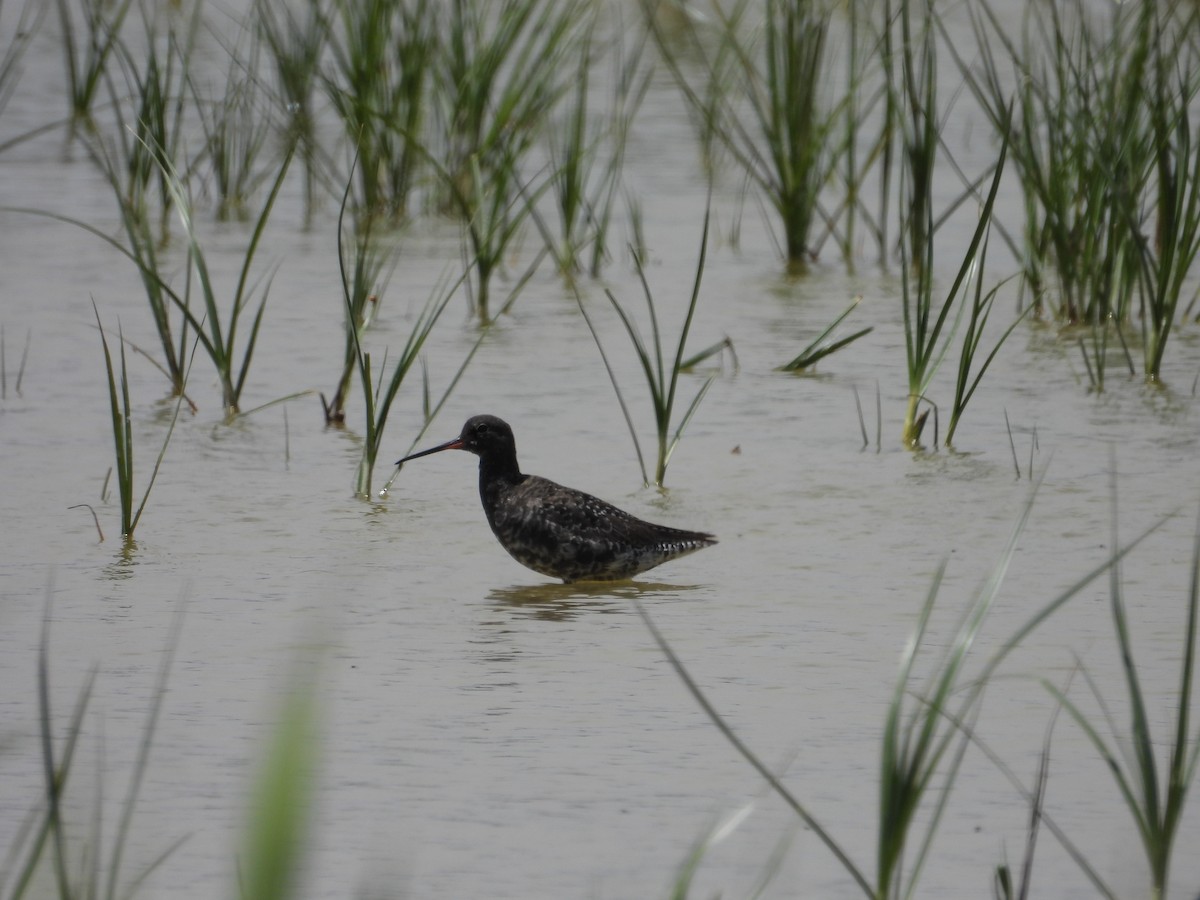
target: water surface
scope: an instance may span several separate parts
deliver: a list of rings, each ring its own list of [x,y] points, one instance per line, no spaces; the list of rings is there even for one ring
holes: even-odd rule
[[[346,432],[324,428],[315,396],[223,425],[209,362],[198,357],[189,390],[201,408],[180,418],[132,550],[121,553],[115,503],[99,499],[113,447],[93,299],[108,329],[153,352],[154,332],[134,269],[95,237],[56,221],[0,212],[0,290],[10,381],[0,412],[5,464],[0,469],[0,847],[8,847],[41,785],[35,671],[42,616],[48,617],[54,722],[60,735],[88,671],[99,673],[70,797],[72,819],[87,827],[101,787],[106,840],[111,840],[173,615],[182,604],[185,618],[125,862],[130,878],[179,837],[188,840],[147,882],[141,895],[199,899],[233,894],[248,794],[293,664],[316,655],[323,714],[317,800],[303,895],[317,899],[372,889],[390,897],[663,897],[694,841],[715,822],[752,804],[750,815],[704,859],[696,895],[746,896],[781,839],[790,843],[769,896],[855,897],[852,883],[703,716],[653,642],[631,603],[639,599],[719,710],[868,872],[873,866],[878,747],[899,657],[939,564],[947,564],[929,660],[952,632],[959,609],[993,567],[1030,495],[1030,467],[1045,479],[976,657],[981,661],[1030,615],[1110,556],[1115,462],[1122,540],[1171,517],[1122,567],[1139,663],[1160,740],[1173,710],[1199,485],[1194,382],[1200,347],[1187,326],[1171,339],[1164,389],[1112,374],[1104,394],[1088,393],[1077,346],[1040,324],[1022,325],[997,358],[962,423],[956,452],[911,453],[898,445],[905,393],[902,322],[895,273],[822,259],[805,279],[789,280],[751,203],[731,244],[740,187],[732,177],[716,188],[713,242],[692,340],[697,348],[729,336],[741,366],[725,365],[671,463],[665,494],[644,487],[621,411],[570,291],[546,268],[494,328],[422,446],[454,436],[469,414],[493,412],[513,424],[524,469],[597,494],[649,519],[718,533],[721,544],[620,586],[560,586],[518,566],[494,543],[478,503],[474,457],[447,453],[407,466],[385,500],[361,501],[351,493],[364,422],[355,396]],[[263,266],[278,266],[245,398],[247,409],[301,389],[332,390],[343,348],[333,200],[302,230],[299,180],[289,182],[264,243]],[[1062,684],[1081,660],[1121,715],[1121,684],[1103,579],[1023,643],[987,694],[977,733],[1029,784],[1054,707],[1038,676]],[[707,190],[685,108],[667,78],[656,78],[634,135],[625,175],[642,197],[653,284],[665,330],[674,334],[690,292]],[[995,864],[1021,859],[1027,804],[979,752],[969,752],[924,877],[924,896],[984,896]],[[1144,893],[1145,870],[1133,825],[1101,760],[1065,717],[1055,731],[1047,809],[1118,892]],[[52,132],[3,156],[0,204],[56,210],[117,233],[111,196],[92,164]],[[460,259],[457,228],[436,220],[410,230],[370,340],[377,357],[402,344],[433,287]],[[601,284],[582,284],[645,442],[653,431],[643,383],[602,286],[637,308],[641,292],[627,256],[618,255]],[[61,83],[56,22],[46,21],[0,129],[7,135],[57,115]],[[160,375],[136,354],[129,358],[140,490],[171,414]],[[872,334],[802,378],[775,372],[859,294]],[[447,383],[479,334],[456,300],[430,341],[426,358],[434,386]],[[1042,835],[1034,884],[1050,897],[1093,897],[1092,888],[1052,839]],[[418,434],[420,400],[415,381],[393,410],[378,488]],[[247,229],[206,223],[214,277],[231,289]],[[1174,896],[1196,895],[1200,861],[1177,854]],[[951,148],[979,169],[991,148],[963,136]],[[19,395],[10,378],[26,331],[32,348]],[[953,394],[949,364],[930,391],[945,411]],[[1192,805],[1178,846],[1189,847],[1200,823]],[[863,448],[854,390],[863,402],[871,443]],[[944,276],[952,278],[958,247],[947,241]],[[875,391],[882,400],[883,437],[876,447]],[[680,387],[687,401],[706,373],[694,373]],[[107,540],[97,530],[81,503],[96,505]],[[1016,305],[1010,291],[996,310],[1002,322]],[[1019,197],[1005,195],[1005,215],[1018,215]],[[1006,414],[1022,472],[1016,477]],[[997,278],[1013,264],[996,253]]]

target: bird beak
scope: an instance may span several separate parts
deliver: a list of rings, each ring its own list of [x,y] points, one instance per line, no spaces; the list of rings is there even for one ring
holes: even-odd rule
[[[441,444],[408,456],[403,458],[396,463],[397,467],[402,466],[405,462],[446,450],[457,449],[465,449],[465,443],[461,436]]]

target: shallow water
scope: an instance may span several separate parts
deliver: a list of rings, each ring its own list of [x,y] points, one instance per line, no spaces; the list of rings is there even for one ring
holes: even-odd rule
[[[315,396],[223,425],[209,362],[198,356],[189,389],[201,410],[181,416],[130,553],[119,552],[117,507],[97,501],[113,453],[102,357],[90,301],[137,346],[154,347],[152,327],[133,267],[90,234],[47,219],[0,212],[0,293],[10,383],[0,408],[5,463],[0,472],[0,848],[7,848],[41,788],[35,670],[41,623],[48,616],[54,722],[61,735],[87,672],[99,672],[69,801],[84,832],[102,785],[106,841],[111,839],[174,612],[185,616],[124,869],[130,878],[181,836],[188,840],[147,882],[141,895],[198,898],[232,894],[250,786],[294,664],[317,665],[323,714],[317,803],[303,896],[332,897],[370,888],[392,897],[663,897],[694,842],[715,822],[752,804],[748,817],[704,858],[696,895],[747,896],[781,838],[790,844],[768,896],[854,897],[856,888],[704,717],[652,641],[631,600],[639,599],[718,709],[865,870],[872,871],[878,744],[900,654],[940,562],[948,563],[927,661],[935,659],[965,601],[992,569],[1030,495],[1029,467],[1046,476],[975,660],[982,663],[1026,618],[1109,557],[1115,463],[1122,541],[1169,517],[1122,567],[1139,664],[1160,741],[1173,707],[1199,489],[1194,381],[1200,358],[1194,327],[1173,335],[1163,389],[1111,374],[1106,393],[1088,394],[1077,347],[1040,325],[1022,325],[997,358],[961,424],[957,451],[913,454],[898,446],[906,384],[897,280],[864,260],[856,275],[830,259],[803,279],[789,281],[751,203],[731,246],[739,186],[731,179],[715,195],[713,240],[691,346],[732,338],[740,366],[725,365],[670,464],[665,494],[644,488],[618,403],[572,296],[547,268],[492,331],[421,447],[452,437],[469,414],[491,411],[513,423],[523,468],[602,496],[648,519],[717,532],[722,543],[621,586],[558,586],[512,562],[493,540],[478,504],[474,458],[446,453],[408,465],[383,502],[351,496],[362,428],[361,399],[352,399],[347,431],[325,430]],[[302,231],[299,179],[292,180],[269,229],[260,271],[278,265],[244,403],[247,409],[301,389],[331,390],[343,348],[333,200]],[[1029,784],[1054,705],[1036,677],[1063,684],[1080,658],[1119,713],[1125,708],[1103,578],[1025,641],[988,691],[977,734]],[[664,76],[647,96],[625,172],[642,197],[652,258],[647,273],[673,335],[690,291],[706,195],[685,108]],[[969,752],[922,880],[924,896],[983,896],[996,864],[1022,856],[1027,804],[984,757]],[[1054,732],[1047,810],[1118,893],[1143,894],[1146,873],[1133,825],[1101,760],[1065,716]],[[111,196],[93,167],[56,132],[0,157],[0,205],[58,210],[116,232]],[[376,353],[401,345],[432,288],[459,260],[457,228],[434,221],[403,235],[401,258],[369,340]],[[61,80],[55,21],[46,21],[0,129],[9,135],[56,116]],[[170,418],[160,375],[140,357],[130,356],[140,491]],[[804,377],[775,372],[859,294],[864,301],[852,320],[876,331]],[[598,284],[582,286],[646,442],[652,419],[632,356]],[[426,358],[435,390],[446,383],[479,335],[456,299],[431,340]],[[1049,897],[1093,897],[1092,887],[1047,833],[1041,836],[1033,883]],[[418,435],[420,399],[414,380],[394,408],[376,489]],[[231,287],[247,229],[208,225],[214,277]],[[636,308],[640,291],[627,256],[618,256],[604,282]],[[1173,897],[1200,890],[1200,860],[1176,854]],[[11,379],[26,331],[32,344],[19,395]],[[984,140],[951,144],[968,164],[986,159]],[[946,410],[953,390],[949,363],[931,392]],[[1178,846],[1192,846],[1200,821],[1193,803]],[[863,448],[854,390],[862,400],[871,442]],[[107,539],[99,543],[93,521],[79,503],[95,504]],[[874,396],[882,394],[883,434],[876,448]],[[947,241],[945,278],[962,249]],[[1009,274],[1012,262],[995,253],[994,274]],[[704,373],[683,379],[685,403]],[[1023,478],[1015,477],[1007,414]],[[1077,675],[1071,695],[1090,703]]]

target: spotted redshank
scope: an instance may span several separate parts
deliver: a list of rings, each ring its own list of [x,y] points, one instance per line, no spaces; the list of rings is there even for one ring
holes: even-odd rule
[[[468,419],[457,438],[397,461],[399,467],[410,460],[451,449],[466,450],[478,456],[480,497],[488,522],[501,545],[517,561],[535,571],[567,582],[628,579],[661,564],[717,543],[712,534],[672,528],[647,522],[589,494],[560,485],[547,479],[522,473],[518,466],[514,436],[509,424],[493,415],[479,415]]]

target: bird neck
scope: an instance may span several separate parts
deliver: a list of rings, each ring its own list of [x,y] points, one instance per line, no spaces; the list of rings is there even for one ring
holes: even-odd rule
[[[521,483],[528,477],[520,472],[515,454],[502,457],[481,457],[479,468],[479,487],[481,499],[490,520],[493,511],[504,489]]]

